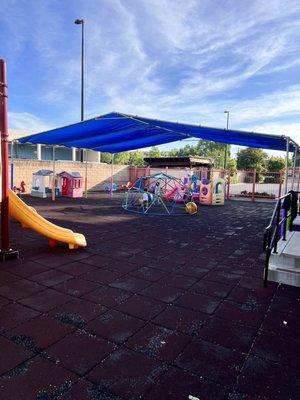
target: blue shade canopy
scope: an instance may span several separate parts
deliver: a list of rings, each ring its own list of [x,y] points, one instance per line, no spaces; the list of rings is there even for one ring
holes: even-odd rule
[[[281,136],[234,130],[229,130],[198,125],[185,124],[152,119],[113,112],[108,114],[78,123],[18,139],[22,143],[36,143],[89,149],[97,151],[115,153],[169,143],[192,137],[227,144],[231,144],[250,147],[286,151],[286,138]],[[291,141],[289,149],[292,152],[297,145]]]

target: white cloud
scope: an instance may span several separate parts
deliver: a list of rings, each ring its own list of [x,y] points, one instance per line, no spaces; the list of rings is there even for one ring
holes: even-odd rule
[[[25,112],[23,113],[9,112],[9,119],[10,123],[9,125],[9,129],[21,131],[23,131],[27,133],[36,133],[50,129],[51,129],[51,126],[36,116],[32,114]]]

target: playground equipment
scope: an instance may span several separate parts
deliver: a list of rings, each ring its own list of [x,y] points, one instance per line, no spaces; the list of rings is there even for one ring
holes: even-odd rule
[[[225,182],[222,178],[218,178],[213,180],[212,181],[208,179],[202,179],[202,180],[200,184],[199,201],[200,204],[211,205],[224,205],[225,199]]]
[[[71,230],[56,225],[50,222],[37,213],[35,209],[25,204],[13,191],[9,189],[9,212],[12,218],[13,218],[21,223],[22,227],[26,228],[30,228],[39,234],[48,238],[50,247],[55,247],[60,242],[68,244],[69,249],[76,249],[80,247],[87,247],[85,236],[79,233],[75,233]]]
[[[180,179],[171,176],[164,173],[159,173],[157,174],[149,175],[138,178],[131,188],[126,192],[122,207],[126,211],[142,214],[155,215],[185,215],[194,213],[198,210],[189,205],[186,209],[187,202],[189,204],[191,197],[190,190],[183,183]],[[193,209],[193,212],[187,211]]]
[[[187,212],[190,214],[194,214],[197,213],[197,207],[196,203],[195,203],[191,201],[192,202],[188,202],[185,207]]]
[[[68,172],[64,171],[57,175],[61,178],[61,192],[62,196],[64,196],[74,198],[78,198],[83,197],[83,178],[79,172]]]
[[[31,196],[44,198],[51,197],[52,193],[53,181],[53,170],[48,170],[43,169],[33,173],[32,182]],[[57,197],[61,196],[61,178],[59,175],[55,175],[55,196]]]

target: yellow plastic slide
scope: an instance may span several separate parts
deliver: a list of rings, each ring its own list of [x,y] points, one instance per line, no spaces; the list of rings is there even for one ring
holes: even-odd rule
[[[49,246],[55,246],[58,242],[67,243],[70,249],[76,249],[79,247],[87,247],[85,236],[79,233],[74,233],[72,230],[60,227],[50,222],[38,214],[35,209],[27,205],[11,190],[9,190],[9,210],[10,216],[20,222],[23,227],[30,228],[39,234],[49,238]]]

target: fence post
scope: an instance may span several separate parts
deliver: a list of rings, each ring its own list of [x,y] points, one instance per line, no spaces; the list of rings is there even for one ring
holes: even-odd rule
[[[230,177],[231,179],[230,173],[228,173],[227,188],[227,192],[226,196],[227,200],[229,200],[230,194]]]
[[[282,171],[280,171],[279,179],[279,183],[278,198],[282,197],[281,196],[282,186]]]
[[[253,172],[253,178],[252,193],[252,202],[256,201],[255,200],[255,193],[256,177],[256,169],[254,169]]]

